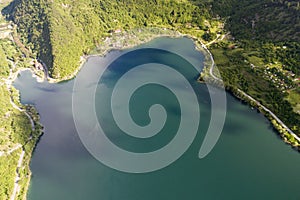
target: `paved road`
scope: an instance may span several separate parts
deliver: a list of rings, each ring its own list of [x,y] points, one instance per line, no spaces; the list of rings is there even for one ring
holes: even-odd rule
[[[239,89],[238,90],[238,91],[248,98],[252,101],[253,101],[265,111],[269,113],[277,122],[291,134],[294,138],[300,142],[300,137],[296,135],[293,131],[284,124],[274,113],[264,106],[259,102],[249,95]]]
[[[237,90],[249,99],[254,102],[259,106],[266,112],[270,114],[280,125],[284,128],[300,143],[300,137],[297,135],[286,125],[270,110],[264,106],[258,101],[243,91],[239,89]],[[222,81],[222,80],[214,75],[213,72],[215,66],[215,62],[213,56],[206,46],[207,45],[202,44],[202,47],[207,51],[211,58],[212,64],[210,68],[210,74],[213,78],[217,80]]]

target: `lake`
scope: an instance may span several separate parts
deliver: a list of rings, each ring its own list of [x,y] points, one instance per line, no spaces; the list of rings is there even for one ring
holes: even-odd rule
[[[181,104],[170,90],[157,84],[149,84],[139,88],[131,97],[129,107],[132,119],[138,124],[144,127],[151,122],[148,111],[152,104],[163,104],[167,115],[165,126],[156,135],[144,139],[123,134],[120,129],[112,118],[113,114],[109,105],[112,90],[117,80],[127,71],[132,60],[139,61],[146,57],[134,52],[128,56],[128,60],[122,60],[104,72],[103,77],[100,81],[91,78],[111,59],[120,56],[125,51],[113,51],[104,57],[90,57],[78,75],[86,78],[86,91],[74,90],[75,80],[57,84],[51,84],[47,82],[38,83],[29,70],[22,72],[13,85],[20,90],[22,103],[34,105],[40,114],[42,123],[45,128],[45,132],[37,146],[30,165],[33,174],[28,194],[28,200],[75,200],[90,199],[113,200],[146,200],[203,199],[207,200],[224,199],[232,200],[275,199],[300,199],[300,177],[297,173],[300,165],[300,155],[280,139],[272,128],[268,120],[261,114],[227,94],[227,114],[224,128],[218,142],[211,152],[203,159],[198,159],[198,154],[210,121],[211,114],[209,93],[206,85],[196,82],[198,71],[181,64],[177,70],[181,71],[191,84],[194,89],[199,104],[200,114],[199,130],[192,144],[182,156],[174,162],[166,167],[153,172],[136,174],[122,172],[111,168],[101,163],[90,154],[81,141],[74,122],[72,110],[72,98],[73,90],[78,93],[79,100],[95,106],[95,113],[99,122],[110,140],[123,149],[140,153],[152,151],[162,148],[172,140],[181,122],[179,105],[187,105],[190,110],[194,105],[189,104],[190,98]],[[200,69],[203,68],[204,57],[202,53],[196,51],[192,40],[185,38],[174,39],[168,38],[158,38],[138,48],[162,48],[179,53]],[[185,86],[173,76],[153,69],[141,72],[127,79],[134,80],[147,77],[150,73],[152,78],[167,81],[184,94],[186,93]],[[163,53],[158,56],[150,51],[147,62],[157,59],[164,60],[169,64],[180,62]],[[85,96],[89,86],[96,86],[95,99],[87,102]],[[89,116],[88,110],[78,107],[83,116]],[[83,124],[90,122],[90,117],[80,119]],[[126,84],[120,86],[122,91],[127,91]],[[104,148],[102,153],[110,155],[109,150]],[[194,123],[197,118],[187,119]],[[117,103],[123,103],[122,97]]]

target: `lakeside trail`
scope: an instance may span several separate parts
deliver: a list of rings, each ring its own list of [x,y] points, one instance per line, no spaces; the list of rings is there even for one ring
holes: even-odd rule
[[[247,97],[247,98],[255,103],[256,103],[257,106],[261,107],[264,111],[268,113],[284,128],[300,143],[300,137],[293,132],[288,126],[270,110],[263,105],[258,101],[243,91],[239,89],[237,89],[243,96]],[[222,80],[222,79],[214,75],[213,70],[214,72],[215,62],[212,54],[207,47],[208,46],[202,43],[202,46],[207,52],[210,56],[212,63],[212,64],[209,71],[211,77],[212,77],[218,81],[224,82]],[[222,37],[223,39],[226,37]],[[217,41],[217,40],[218,39],[214,40]],[[211,43],[210,43],[208,44],[213,44]]]

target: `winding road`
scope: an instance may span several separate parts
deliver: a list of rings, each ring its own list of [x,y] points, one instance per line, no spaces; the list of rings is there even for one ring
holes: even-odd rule
[[[7,155],[8,155],[21,148],[22,148],[22,151],[19,158],[16,170],[16,175],[14,181],[14,187],[13,192],[10,197],[10,200],[15,200],[20,190],[20,187],[18,183],[21,178],[20,170],[22,166],[23,160],[25,155],[25,151],[22,145],[21,144],[17,144],[16,146],[5,153]],[[28,118],[30,120],[31,126],[32,131],[35,131],[35,126],[34,121],[28,112],[24,109],[23,109],[18,106],[13,102],[12,98],[10,98],[10,103],[13,107],[14,108],[21,112],[23,112]],[[21,70],[16,71],[18,72],[12,73],[12,69],[10,72],[10,74],[6,81],[7,89],[10,91],[13,80],[14,80]],[[13,67],[16,67],[15,63],[11,61],[10,61]],[[31,138],[27,139],[30,140],[31,140]]]

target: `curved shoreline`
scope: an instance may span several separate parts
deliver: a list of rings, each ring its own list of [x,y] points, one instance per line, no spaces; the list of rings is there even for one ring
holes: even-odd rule
[[[74,79],[78,73],[87,61],[89,58],[93,57],[104,56],[110,52],[113,51],[118,51],[123,50],[130,49],[149,42],[157,38],[163,37],[178,38],[188,36],[175,30],[170,29],[154,28],[151,29],[155,30],[159,30],[162,32],[158,34],[157,34],[150,32],[151,28],[148,29],[143,29],[142,32],[143,34],[143,31],[149,34],[149,36],[143,40],[141,39],[140,39],[137,35],[135,43],[130,43],[126,45],[115,47],[114,42],[110,43],[109,42],[106,44],[107,48],[98,52],[97,47],[95,47],[96,51],[96,53],[92,53],[87,55],[82,55],[80,58],[79,64],[78,66],[72,74],[64,78],[58,79],[54,79],[48,76],[47,77],[48,82],[51,83],[57,83]],[[48,67],[42,62],[44,69],[48,71]],[[122,38],[123,35],[114,35],[114,36]],[[127,35],[128,37],[132,37],[133,36],[128,33]],[[127,33],[122,33],[125,34]],[[107,37],[110,38],[112,37]]]
[[[104,50],[104,51],[94,54],[87,55],[85,56],[81,56],[80,63],[78,67],[73,74],[66,78],[62,79],[53,79],[48,76],[48,68],[42,61],[43,67],[44,65],[45,74],[47,74],[47,80],[51,83],[57,83],[70,80],[76,77],[77,74],[87,61],[90,57],[104,56],[111,51],[118,50],[123,50],[133,48],[142,44],[144,44],[152,40],[157,38],[164,37],[176,38],[185,37],[189,38],[194,41],[195,48],[199,51],[203,52],[205,54],[209,56],[205,58],[205,65],[203,70],[209,69],[209,73],[210,77],[217,81],[223,83],[221,78],[217,77],[214,73],[215,65],[214,57],[206,45],[198,38],[192,35],[180,33],[179,31],[164,29],[164,31],[171,31],[163,34],[154,34],[150,36],[150,37],[143,41],[139,41],[134,44],[129,44],[118,48],[112,47]],[[258,101],[243,91],[238,88],[238,92],[242,94],[249,101],[254,103],[256,108],[258,109],[262,108],[264,112],[268,113],[272,118],[272,119],[265,114],[264,114],[271,122],[273,118],[285,131],[286,131],[294,138],[298,141],[299,145],[294,145],[290,143],[293,147],[294,146],[300,147],[300,137],[297,135],[286,125],[270,110],[264,106]],[[219,40],[219,36],[214,40],[206,44],[210,45],[215,43],[220,40],[224,40],[225,34]],[[274,128],[281,134],[281,136],[285,138],[283,133],[280,132],[279,128],[272,123]],[[235,97],[240,98],[239,96],[232,91],[229,90]],[[289,143],[287,139],[285,139],[285,142]],[[224,84],[220,84],[221,88]],[[203,78],[201,73],[200,77]],[[161,27],[156,29],[162,29]]]
[[[13,96],[10,96],[10,103],[14,109],[18,110],[19,112],[24,113],[29,120],[31,127],[31,135],[27,140],[25,144],[18,144],[15,148],[10,150],[8,153],[10,154],[17,150],[21,149],[21,151],[16,170],[16,174],[14,180],[14,184],[13,191],[9,198],[10,200],[14,200],[18,198],[21,193],[19,192],[23,192],[22,194],[22,198],[26,198],[28,189],[31,178],[31,172],[28,166],[25,165],[26,161],[30,161],[32,154],[32,152],[27,152],[26,153],[25,146],[25,145],[32,141],[34,138],[34,133],[37,131],[41,131],[38,138],[37,137],[37,141],[35,141],[35,145],[37,144],[38,139],[41,135],[43,131],[36,128],[36,124],[39,124],[39,121],[37,121],[30,115],[33,113],[30,113],[24,108],[19,107],[14,101]],[[11,91],[13,82],[15,81],[20,72],[24,71],[29,70],[32,72],[32,76],[36,78],[38,82],[42,82],[43,81],[40,77],[36,76],[35,71],[31,69],[25,68],[19,68],[16,72],[12,72],[12,70],[11,69],[10,74],[7,79],[4,80],[5,83],[8,91]],[[22,167],[28,167],[28,176],[25,175],[20,173]],[[24,187],[22,188],[22,184],[19,184],[20,181],[25,178],[27,179]],[[30,150],[32,151],[36,147],[35,146]],[[14,66],[16,65],[12,62],[10,63]],[[30,156],[27,158],[28,154]]]
[[[221,79],[217,77],[214,73],[215,62],[212,54],[208,48],[200,39],[188,34],[183,34],[177,31],[177,35],[163,34],[165,35],[154,35],[150,37],[145,41],[141,41],[136,44],[130,44],[126,46],[122,46],[121,48],[111,48],[99,53],[95,54],[86,55],[81,56],[80,64],[76,70],[72,75],[65,79],[53,79],[49,77],[48,72],[48,67],[41,61],[43,65],[45,74],[44,80],[41,77],[35,76],[37,79],[37,81],[48,81],[50,83],[57,83],[70,80],[76,77],[77,74],[85,64],[89,58],[94,57],[103,56],[111,51],[116,50],[121,50],[133,48],[137,46],[148,42],[154,39],[161,37],[167,37],[174,38],[187,37],[193,40],[196,49],[204,53],[205,57],[205,65],[203,70],[209,69],[209,73],[210,77],[217,81],[221,81]],[[280,124],[295,138],[300,142],[300,138],[287,127],[276,115],[267,108],[261,104],[256,100],[241,90],[237,90],[244,95],[249,100],[256,103],[256,108],[261,108],[268,113]],[[23,188],[25,192],[24,195],[27,195],[28,188],[30,183],[31,172],[29,175],[29,179],[26,185],[26,188]],[[13,77],[11,83],[17,78],[17,74],[21,71],[29,69],[19,69]],[[31,70],[33,73],[33,75],[36,75],[35,71]],[[14,192],[17,187],[15,182]],[[237,94],[233,95],[239,98]],[[38,140],[35,144],[35,147],[38,143]],[[267,118],[266,114],[264,114]],[[274,128],[276,128],[274,124]]]

